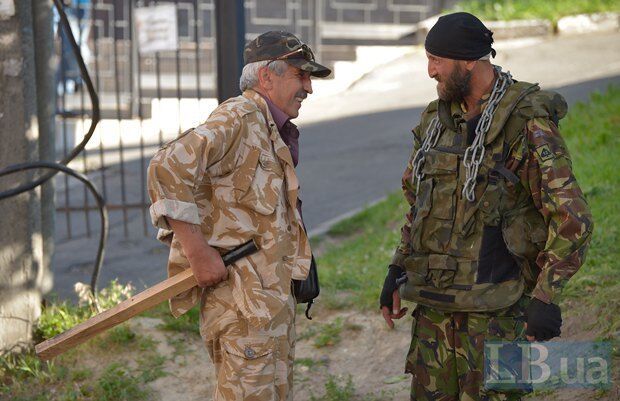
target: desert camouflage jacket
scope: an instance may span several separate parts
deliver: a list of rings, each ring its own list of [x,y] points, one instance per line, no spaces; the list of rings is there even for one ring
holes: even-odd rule
[[[171,218],[200,226],[208,244],[223,253],[255,237],[260,248],[259,252],[234,264],[231,269],[228,282],[221,284],[231,286],[234,300],[241,314],[255,327],[265,327],[288,301],[292,279],[305,279],[309,270],[311,254],[309,243],[296,207],[299,185],[290,152],[282,139],[265,102],[256,91],[247,90],[240,96],[230,99],[218,106],[205,123],[188,131],[162,147],[153,158],[148,169],[148,192],[152,202],[150,209],[152,223],[160,229],[159,238],[171,244],[167,275],[172,276],[189,267],[181,246],[172,233],[166,219]],[[175,316],[183,314],[198,302],[202,289],[196,288],[171,300],[171,310]],[[213,289],[205,289],[203,296],[215,296]]]

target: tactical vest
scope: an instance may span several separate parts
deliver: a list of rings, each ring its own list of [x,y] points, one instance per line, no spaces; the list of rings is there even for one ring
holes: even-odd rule
[[[403,260],[408,279],[400,289],[401,298],[447,311],[491,311],[507,307],[515,303],[524,293],[533,289],[540,271],[536,263],[536,258],[545,245],[547,238],[547,226],[533,203],[530,192],[521,185],[518,177],[504,166],[507,158],[514,151],[525,157],[528,153],[524,129],[528,120],[539,117],[552,119],[555,123],[566,114],[566,103],[559,94],[543,91],[535,84],[516,82],[508,88],[497,108],[486,136],[484,157],[477,176],[474,202],[468,201],[462,194],[465,177],[463,158],[467,145],[467,123],[461,118],[454,118],[460,111],[459,105],[438,101],[432,102],[422,114],[419,134],[422,141],[432,119],[438,115],[443,126],[437,145],[426,152],[423,170],[424,176],[420,183],[415,203],[412,208],[411,245],[412,253]]]

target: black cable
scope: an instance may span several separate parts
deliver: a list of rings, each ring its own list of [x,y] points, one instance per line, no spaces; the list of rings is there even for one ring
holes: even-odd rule
[[[61,171],[74,177],[83,182],[95,197],[100,213],[102,227],[95,265],[91,278],[91,291],[94,303],[97,308],[96,287],[99,274],[103,259],[105,243],[108,235],[108,217],[104,199],[99,193],[93,183],[85,176],[71,169],[67,166],[85,147],[91,138],[100,120],[100,113],[99,100],[78,45],[73,34],[61,0],[53,0],[60,17],[60,28],[64,30],[79,67],[81,78],[85,82],[92,104],[92,118],[90,127],[83,139],[71,152],[58,163],[42,161],[17,164],[6,167],[0,171],[0,177],[32,169],[48,169],[52,171],[41,176],[30,182],[0,193],[0,201],[29,191],[45,183]]]
[[[0,171],[0,177],[11,174],[28,170],[37,169],[48,169],[55,170],[55,173],[61,171],[83,182],[94,197],[100,212],[101,222],[101,230],[95,266],[91,279],[91,290],[95,295],[96,289],[96,285],[103,259],[104,251],[108,233],[108,222],[107,209],[105,206],[105,201],[92,182],[84,175],[64,165],[58,163],[42,161],[30,162],[12,165]]]
[[[91,126],[81,142],[64,158],[58,164],[66,165],[76,157],[85,147],[88,142],[91,138],[100,119],[100,110],[98,97],[83,59],[81,55],[79,46],[73,36],[69,22],[63,8],[61,0],[54,0],[54,3],[59,13],[61,25],[61,29],[64,29],[79,66],[81,76],[85,83],[91,99],[92,107],[92,117]],[[56,170],[43,176],[38,178],[34,181],[0,193],[0,200],[26,192],[33,189],[51,179],[58,171]]]

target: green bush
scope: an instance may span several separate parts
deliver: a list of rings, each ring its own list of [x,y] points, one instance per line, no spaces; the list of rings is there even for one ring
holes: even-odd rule
[[[484,20],[507,20],[530,19],[546,19],[552,21],[555,25],[559,19],[565,16],[580,14],[585,14],[614,11],[620,11],[620,3],[616,0],[547,0],[543,1],[537,0],[465,0],[460,2],[452,9],[448,12],[459,11],[465,11],[473,14]]]

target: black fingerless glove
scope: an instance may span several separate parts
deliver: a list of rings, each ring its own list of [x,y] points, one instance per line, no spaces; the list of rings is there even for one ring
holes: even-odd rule
[[[398,288],[397,280],[406,274],[404,270],[400,267],[395,265],[390,265],[388,269],[388,273],[385,278],[382,291],[380,297],[380,307],[386,306],[392,311],[393,303],[393,294]]]
[[[562,323],[561,311],[558,305],[552,304],[548,304],[536,298],[532,298],[526,310],[527,326],[526,335],[532,336],[538,341],[545,341],[551,339],[560,335]]]

